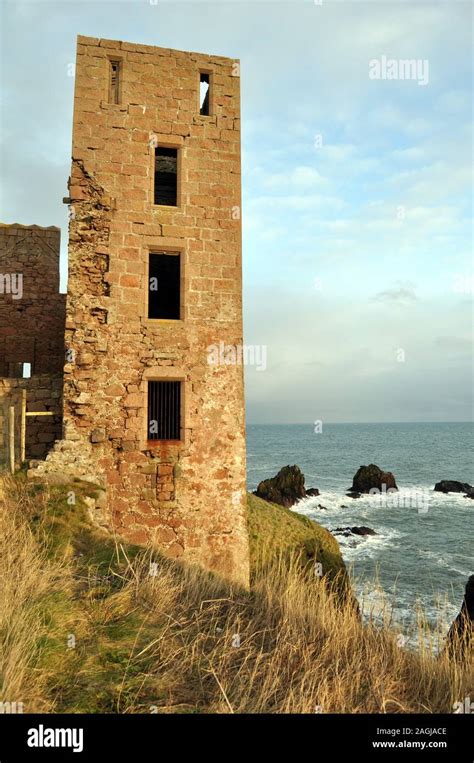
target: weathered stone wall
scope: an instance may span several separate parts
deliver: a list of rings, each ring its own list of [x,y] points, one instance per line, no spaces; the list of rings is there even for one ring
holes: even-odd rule
[[[207,347],[217,343],[242,344],[240,184],[240,105],[238,65],[231,59],[98,39],[78,37],[72,167],[69,190],[71,202],[66,340],[73,361],[65,366],[65,433],[69,464],[81,458],[83,471],[94,469],[99,482],[107,487],[109,526],[133,542],[156,542],[168,555],[193,561],[243,584],[248,584],[248,539],[246,510],[243,375],[241,365],[208,365]],[[183,315],[180,321],[148,320],[146,309],[147,262],[150,249],[180,251],[183,265]],[[146,389],[148,380],[182,380],[184,399],[182,442],[147,441]],[[180,149],[179,205],[173,208],[153,205],[154,142]],[[121,104],[107,104],[109,57],[122,60]],[[198,104],[199,70],[212,72],[212,116],[200,116]],[[61,444],[51,458],[61,463]]]
[[[62,392],[63,382],[62,377],[43,374],[29,379],[11,378],[0,378],[0,462],[6,462],[7,444],[6,440],[8,428],[8,407],[13,404],[15,408],[15,434],[16,456],[19,460],[20,446],[20,428],[22,397],[22,391],[26,389],[26,411],[48,411],[54,413],[54,416],[27,417],[26,424],[25,450],[27,459],[44,459],[55,441],[61,438],[62,428]]]
[[[5,462],[7,458],[5,437],[7,429],[4,412],[12,403],[16,407],[16,449],[19,457],[21,396],[22,390],[26,390],[27,410],[53,411],[56,416],[28,417],[26,429],[26,458],[44,458],[55,440],[61,436],[65,314],[65,295],[59,293],[59,273],[60,229],[53,227],[44,228],[34,225],[0,224],[0,461]],[[31,378],[22,378],[24,363],[30,364]]]
[[[64,341],[65,295],[59,293],[59,261],[60,229],[53,227],[45,228],[15,224],[0,224],[0,377],[21,376],[21,364],[30,362],[32,375],[41,374],[61,375],[64,362]],[[10,290],[10,283],[17,287],[19,282],[21,289]]]

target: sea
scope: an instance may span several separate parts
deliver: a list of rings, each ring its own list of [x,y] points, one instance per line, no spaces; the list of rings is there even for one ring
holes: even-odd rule
[[[388,621],[411,641],[415,638],[417,618],[422,610],[429,625],[440,632],[447,629],[459,611],[468,577],[474,573],[474,500],[455,493],[443,494],[433,490],[435,483],[443,479],[451,479],[474,484],[473,423],[436,423],[324,424],[320,427],[302,424],[290,425],[247,425],[247,469],[248,489],[253,491],[261,480],[275,475],[282,466],[298,464],[305,476],[306,487],[317,487],[321,495],[301,500],[292,509],[315,520],[330,531],[340,527],[369,526],[377,534],[368,536],[336,535],[364,616]],[[359,466],[371,463],[394,474],[399,490],[396,494],[364,496],[355,500],[345,495]]]

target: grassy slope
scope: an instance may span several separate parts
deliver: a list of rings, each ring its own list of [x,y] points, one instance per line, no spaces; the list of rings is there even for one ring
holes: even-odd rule
[[[72,561],[76,581],[75,605],[70,612],[70,630],[77,634],[77,621],[84,623],[79,630],[79,645],[74,651],[64,652],[62,639],[50,638],[43,656],[54,666],[59,656],[63,658],[63,670],[68,677],[58,695],[62,711],[81,712],[121,710],[133,701],[134,691],[140,690],[140,707],[155,702],[157,693],[154,680],[142,683],[143,671],[148,663],[131,664],[130,653],[136,652],[158,637],[163,630],[163,622],[140,606],[134,607],[122,585],[129,566],[142,552],[141,547],[117,543],[90,524],[80,495],[89,493],[90,487],[77,485],[51,488],[45,510],[41,516],[41,532],[52,554],[65,554]],[[261,563],[265,568],[273,563],[277,555],[297,552],[302,563],[310,567],[315,559],[322,562],[324,572],[333,577],[343,574],[345,570],[337,542],[331,534],[308,518],[248,494],[251,567],[254,575]],[[53,608],[58,622],[65,619],[67,607],[59,595]],[[77,498],[75,506],[68,504],[66,496],[73,488]],[[163,700],[165,690],[160,688],[157,695]],[[125,671],[126,681],[121,680]]]
[[[344,564],[337,541],[328,531],[309,518],[278,505],[267,502],[251,494],[248,494],[250,548],[251,566],[254,570],[259,562],[270,563],[277,553],[293,552],[297,549],[301,551],[305,561],[310,562],[316,560],[321,562],[324,572],[334,575],[345,570]]]
[[[8,486],[11,494],[0,508],[5,527],[0,530],[0,574],[11,583],[0,606],[0,700],[25,701],[25,711],[94,712],[189,712],[243,711],[248,712],[313,712],[317,703],[327,712],[449,711],[452,701],[466,695],[468,675],[445,661],[436,663],[429,654],[420,658],[397,648],[395,635],[363,627],[354,610],[337,606],[341,588],[323,586],[303,568],[317,558],[330,578],[345,573],[336,540],[325,530],[305,517],[249,496],[251,553],[254,576],[252,592],[241,591],[200,570],[163,559],[158,553],[118,542],[90,525],[81,496],[91,489],[74,484],[75,504],[71,504],[66,487],[31,486],[20,478]],[[149,576],[150,562],[157,563],[157,576]],[[243,641],[239,649],[232,647],[235,633]],[[299,552],[296,561],[287,554],[293,549]],[[74,635],[75,648],[67,646]],[[270,558],[281,553],[278,563]]]
[[[119,544],[113,539],[91,525],[82,496],[91,494],[89,486],[77,483],[69,486],[61,486],[50,488],[43,509],[33,520],[38,522],[38,534],[53,560],[64,555],[69,561],[69,570],[71,574],[72,592],[58,597],[57,606],[52,609],[51,616],[59,634],[48,637],[42,657],[42,665],[55,671],[59,660],[61,681],[50,684],[61,712],[119,712],[127,702],[129,692],[135,690],[134,669],[130,664],[130,655],[137,643],[141,644],[158,636],[160,624],[145,611],[135,605],[126,586],[128,566],[135,561],[142,549],[129,544]],[[64,650],[64,641],[72,634],[76,639],[75,648]],[[68,503],[68,496],[72,491],[75,496],[75,504]]]

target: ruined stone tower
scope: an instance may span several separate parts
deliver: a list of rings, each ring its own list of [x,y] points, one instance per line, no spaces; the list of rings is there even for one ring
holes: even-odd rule
[[[243,366],[209,364],[209,347],[221,344],[237,346],[242,344],[241,258],[240,105],[238,62],[225,58],[78,36],[71,176],[69,184],[69,277],[66,316],[66,358],[64,395],[64,442],[58,446],[88,478],[94,478],[107,489],[102,512],[104,523],[132,542],[154,542],[168,555],[195,562],[243,584],[248,584],[248,542],[246,512]]]

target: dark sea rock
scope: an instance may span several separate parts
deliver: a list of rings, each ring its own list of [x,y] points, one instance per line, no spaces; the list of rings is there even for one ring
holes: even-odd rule
[[[436,483],[434,487],[434,491],[446,493],[452,492],[461,493],[468,493],[473,488],[470,484],[452,480],[441,480],[440,482]]]
[[[369,493],[371,489],[375,488],[382,492],[384,486],[386,490],[393,489],[398,491],[394,475],[390,472],[384,472],[376,464],[371,464],[367,466],[360,466],[353,479],[353,484],[348,494],[359,493]]]
[[[447,640],[447,647],[451,654],[459,654],[462,658],[470,651],[474,628],[474,575],[471,575],[467,582],[464,596],[460,611],[453,623],[448,633]]]
[[[316,488],[310,488],[306,491],[306,495],[307,497],[314,496],[318,496],[320,495],[320,491]]]
[[[338,528],[334,528],[329,531],[334,535],[343,535],[344,537],[348,537],[352,534],[350,528],[348,527],[344,528],[340,527]]]
[[[471,487],[466,493],[465,498],[469,498],[474,499],[474,487]]]
[[[282,468],[275,477],[264,480],[260,482],[254,494],[260,498],[283,506],[288,508],[307,495],[304,484],[305,480],[304,475],[297,465],[291,466],[288,465]]]
[[[373,529],[366,526],[361,526],[357,527],[351,527],[351,531],[353,534],[365,536],[368,535],[376,535],[377,533]]]
[[[349,491],[348,493],[347,491],[346,497],[353,498],[351,499],[356,499],[361,497],[361,493],[356,491]]]
[[[335,534],[341,534],[347,537],[351,535],[361,535],[359,536],[375,535],[377,534],[374,530],[366,526],[354,526],[352,527],[336,528],[330,531]]]
[[[346,505],[341,505],[340,508],[344,508],[346,509],[349,507]]]

